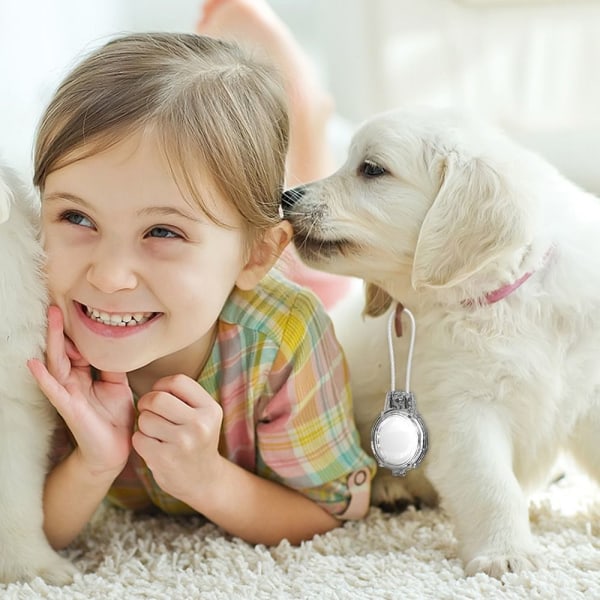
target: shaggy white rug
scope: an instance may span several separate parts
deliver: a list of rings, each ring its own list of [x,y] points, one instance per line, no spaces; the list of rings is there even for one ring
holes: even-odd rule
[[[28,584],[0,585],[1,600],[52,599],[155,600],[347,599],[492,599],[600,600],[600,501],[598,488],[578,473],[570,472],[565,478],[534,498],[530,510],[533,532],[547,550],[548,566],[543,570],[507,575],[499,581],[482,574],[466,579],[456,553],[456,543],[449,520],[438,510],[410,510],[390,516],[373,507],[366,519],[345,526],[297,547],[284,543],[272,548],[254,547],[225,535],[221,530],[199,518],[183,519],[137,515],[103,506],[93,521],[68,552],[81,571],[72,585],[62,588],[48,586],[39,578]]]

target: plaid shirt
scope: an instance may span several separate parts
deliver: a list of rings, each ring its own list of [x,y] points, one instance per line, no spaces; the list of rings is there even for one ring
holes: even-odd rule
[[[223,420],[219,451],[229,460],[262,477],[279,482],[302,493],[339,518],[353,519],[365,516],[369,505],[370,482],[376,468],[373,460],[361,448],[353,417],[347,366],[329,319],[314,294],[276,275],[269,275],[252,291],[233,290],[219,317],[217,337],[211,354],[198,381],[223,408]],[[108,495],[110,503],[134,509],[153,505],[170,514],[195,513],[191,508],[160,490],[143,460],[133,451],[127,466],[114,483]]]

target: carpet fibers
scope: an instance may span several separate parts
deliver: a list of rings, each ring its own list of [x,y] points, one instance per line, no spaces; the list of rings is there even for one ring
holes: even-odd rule
[[[137,515],[103,506],[92,522],[66,553],[81,571],[72,585],[62,588],[49,586],[38,578],[29,583],[0,585],[0,599],[5,600],[24,600],[42,598],[57,600],[154,600],[347,599],[505,599],[600,600],[600,495],[596,486],[575,471],[569,474],[532,500],[530,514],[533,532],[547,552],[547,567],[536,571],[505,575],[500,581],[481,574],[466,579],[456,553],[456,542],[449,519],[439,510],[409,510],[391,516],[374,507],[363,521],[351,523],[294,548],[285,541],[276,547],[252,546],[224,534],[222,530],[198,517],[187,519]]]

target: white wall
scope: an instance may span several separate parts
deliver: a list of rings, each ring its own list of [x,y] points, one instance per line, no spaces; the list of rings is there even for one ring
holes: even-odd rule
[[[377,111],[398,105],[419,103],[466,106],[500,122],[523,141],[544,153],[570,176],[590,188],[600,192],[600,175],[595,156],[600,155],[600,36],[600,0],[271,0],[272,5],[294,32],[314,60],[325,84],[333,92],[340,114],[354,124]],[[59,79],[81,54],[119,31],[153,29],[191,31],[199,12],[199,0],[0,0],[0,156],[23,171],[30,170],[32,140],[37,120]]]
[[[191,29],[198,12],[198,3],[192,0],[94,0],[51,0],[47,2],[39,0],[0,0],[0,156],[14,167],[26,172],[30,170],[33,135],[39,116],[57,84],[68,68],[73,65],[78,56],[105,41],[117,31],[153,28]]]
[[[192,31],[203,0],[0,0],[0,156],[19,170],[29,172],[34,132],[39,118],[54,89],[64,74],[82,54],[105,41],[114,34],[125,31],[159,30]],[[315,29],[313,25],[314,7],[320,3],[316,0],[273,0],[272,5],[291,26],[300,32],[300,37],[310,53],[314,52]]]
[[[600,193],[600,171],[597,158],[600,154],[600,1],[593,0],[370,0],[350,3],[350,17],[345,34],[324,38],[330,69],[330,84],[335,93],[340,111],[355,121],[376,112],[404,104],[420,104],[461,107],[478,112],[501,125],[518,139],[547,157],[569,176],[592,191]],[[330,8],[329,22],[345,2],[331,0],[322,4]],[[355,44],[357,57],[350,53],[349,46]]]
[[[543,128],[578,126],[591,120],[600,124],[600,73],[600,2],[592,0],[377,0],[350,2],[328,0],[322,3],[325,20],[333,21],[338,10],[349,13],[349,21],[338,35],[323,39],[331,70],[331,80],[343,112],[354,119],[404,103],[448,104],[466,106],[511,123]],[[352,55],[350,47],[355,47],[357,56]]]

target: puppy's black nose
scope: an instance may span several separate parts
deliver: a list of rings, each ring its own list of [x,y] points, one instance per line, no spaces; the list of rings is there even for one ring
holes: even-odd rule
[[[292,208],[297,201],[304,195],[305,191],[303,186],[299,186],[285,191],[282,193],[281,200],[281,204],[284,212],[288,209]]]

